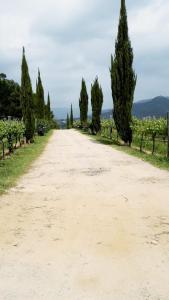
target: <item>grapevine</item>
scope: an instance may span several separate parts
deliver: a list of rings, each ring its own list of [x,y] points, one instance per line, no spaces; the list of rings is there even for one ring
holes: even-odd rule
[[[18,141],[19,143],[24,135],[25,131],[25,127],[23,123],[23,122],[15,120],[13,121],[0,121],[0,142],[2,145],[2,155],[4,158],[4,151],[5,143],[7,143],[7,145],[9,152],[11,152],[13,151],[14,143],[15,141],[15,148]]]

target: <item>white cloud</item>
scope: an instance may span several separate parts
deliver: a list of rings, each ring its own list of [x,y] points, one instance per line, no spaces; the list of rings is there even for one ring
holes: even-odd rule
[[[168,47],[169,47],[169,39],[165,37],[167,37],[169,33],[169,23],[168,19],[169,11],[169,3],[165,0],[151,0],[143,7],[138,10],[138,9],[131,10],[131,12],[129,15],[130,31],[136,47],[136,50],[140,53],[144,53],[148,51],[151,52]]]
[[[29,64],[33,85],[34,87],[37,74],[37,68],[40,67],[46,93],[49,89],[52,97],[54,106],[65,106],[72,102],[77,106],[80,87],[81,77],[85,76],[89,90],[91,82],[98,75],[102,85],[105,97],[105,106],[109,107],[112,105],[109,70],[110,60],[110,55],[114,50],[114,43],[117,32],[119,9],[119,1],[115,0],[69,0],[31,0],[27,1],[19,0],[8,0],[4,1],[0,0],[1,4],[0,17],[0,72],[4,72],[11,78],[20,81],[20,63],[22,52],[22,46],[26,46],[26,53]],[[169,65],[168,61],[169,45],[169,24],[168,20],[169,4],[168,0],[144,0],[140,1],[136,0],[126,0],[129,14],[128,15],[130,35],[135,54],[135,66],[138,77],[138,82],[136,92],[136,99],[147,98],[159,94],[169,94],[167,81],[166,78],[169,78]]]

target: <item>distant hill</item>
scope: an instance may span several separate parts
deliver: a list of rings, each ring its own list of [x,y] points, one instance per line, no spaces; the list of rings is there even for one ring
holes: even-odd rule
[[[169,97],[168,97],[159,96],[152,99],[146,100],[142,100],[134,103],[133,106],[133,115],[139,118],[151,117],[155,117],[157,118],[166,116],[167,112],[169,112]],[[112,110],[103,110],[102,114],[102,118],[108,119],[112,117]]]
[[[102,118],[107,119],[108,119],[112,118],[113,110],[114,109],[109,110],[111,109],[105,109],[107,110],[102,110]]]
[[[150,117],[155,117],[157,118],[166,116],[167,112],[169,112],[169,97],[158,96],[158,97],[153,98],[153,99],[141,101],[134,103],[133,108],[133,115],[139,118]]]
[[[155,117],[157,118],[166,116],[167,112],[169,112],[169,97],[159,96],[152,99],[143,100],[135,102],[133,105],[133,115],[139,118],[150,117]],[[58,120],[62,119],[66,119],[67,112],[68,112],[67,108],[58,108],[53,110],[55,116]],[[102,118],[108,119],[112,118],[112,109],[104,109],[102,112]],[[79,108],[75,109],[74,110],[74,116],[75,118],[79,118]],[[89,118],[91,118],[91,114],[89,111]]]
[[[66,119],[67,115],[67,113],[70,113],[68,108],[64,107],[62,108],[52,108],[52,110],[57,120]],[[79,108],[75,109],[74,107],[73,112],[74,110],[74,116],[75,118],[79,118],[80,115]]]

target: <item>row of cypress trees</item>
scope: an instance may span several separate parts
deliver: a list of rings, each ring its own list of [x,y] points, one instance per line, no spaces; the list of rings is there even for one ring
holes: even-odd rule
[[[113,112],[113,116],[117,130],[119,135],[125,143],[131,144],[132,140],[132,131],[131,127],[132,117],[132,108],[136,83],[136,77],[135,73],[133,69],[133,51],[129,37],[128,31],[128,27],[127,14],[125,0],[121,0],[121,4],[120,15],[117,38],[115,44],[115,55],[111,57],[111,67],[110,67],[112,95],[114,107]],[[92,118],[92,123],[91,128],[94,134],[100,131],[100,117],[103,101],[103,95],[102,90],[98,82],[98,78],[96,78],[91,90]],[[80,114],[81,126],[84,127],[87,125],[88,101],[88,96],[86,86],[84,79],[82,79],[82,85],[79,104],[80,110]]]
[[[91,86],[91,96],[92,116],[92,122],[90,126],[91,130],[93,134],[97,134],[101,129],[101,123],[100,118],[103,102],[103,94],[102,89],[99,83],[98,78],[97,76],[94,82]],[[88,109],[89,99],[87,91],[86,84],[84,79],[82,79],[82,84],[81,89],[79,102],[80,114],[81,127],[84,128],[88,127],[87,126],[88,114]]]
[[[47,104],[45,104],[44,94],[44,90],[41,78],[40,71],[39,69],[38,72],[38,79],[36,83],[36,94],[34,95],[35,103],[35,117],[38,119],[44,119],[51,120],[49,119],[53,118],[53,114],[51,110],[50,101],[50,96],[48,92],[48,95]]]
[[[35,121],[36,119],[36,123],[41,120],[51,121],[53,118],[53,114],[51,110],[50,103],[50,97],[48,93],[48,97],[47,104],[45,104],[44,95],[44,89],[42,83],[40,72],[38,69],[38,79],[36,83],[36,93],[33,93],[32,85],[29,73],[29,70],[25,54],[25,49],[23,48],[22,64],[21,69],[21,103],[22,109],[23,121],[25,125],[25,134],[27,142],[32,141],[33,141],[34,136],[35,132]]]

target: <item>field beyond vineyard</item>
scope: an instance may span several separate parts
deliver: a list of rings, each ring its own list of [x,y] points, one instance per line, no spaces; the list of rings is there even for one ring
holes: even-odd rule
[[[167,300],[169,293],[168,279],[169,275],[169,173],[158,169],[140,160],[101,144],[96,143],[93,139],[74,130],[63,130],[54,132],[42,156],[37,160],[29,171],[8,194],[1,197],[0,206],[0,235],[1,239],[0,256],[1,260],[0,277],[0,294],[2,299],[13,300],[13,299],[52,300],[60,299],[65,300],[87,299],[126,300]]]

